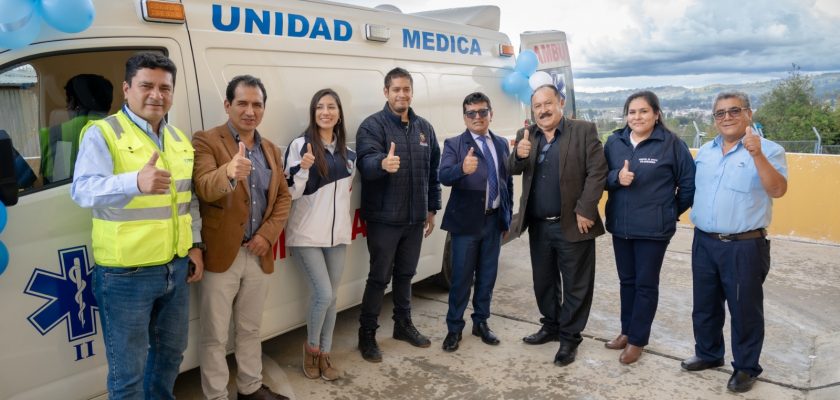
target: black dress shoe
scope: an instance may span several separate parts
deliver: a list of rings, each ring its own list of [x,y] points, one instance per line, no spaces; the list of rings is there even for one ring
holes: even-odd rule
[[[537,332],[527,336],[523,338],[523,341],[528,344],[535,345],[543,344],[552,341],[558,341],[560,336],[555,332],[550,332],[542,328]]]
[[[757,377],[750,376],[749,374],[743,371],[735,371],[732,375],[728,382],[727,387],[729,391],[741,393],[746,392],[750,390],[757,379]]]
[[[462,338],[461,332],[448,332],[443,342],[442,346],[443,350],[448,352],[452,352],[456,351],[459,347],[459,343]]]
[[[570,364],[575,361],[576,353],[577,349],[577,345],[564,342],[561,342],[559,349],[555,356],[554,360],[554,364],[560,366],[565,366]]]
[[[491,330],[486,322],[481,322],[473,325],[472,334],[480,337],[485,344],[494,345],[498,345],[500,342],[495,333]]]
[[[693,356],[681,362],[681,367],[686,370],[691,371],[700,371],[704,370],[723,366],[725,360],[721,359],[707,361],[709,360],[704,360],[696,356]]]

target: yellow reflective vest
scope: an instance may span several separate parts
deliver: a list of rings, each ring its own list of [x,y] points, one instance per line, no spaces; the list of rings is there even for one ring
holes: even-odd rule
[[[113,163],[113,174],[140,171],[157,150],[160,155],[156,167],[171,172],[170,189],[164,194],[142,194],[135,196],[124,208],[94,208],[92,234],[94,259],[98,265],[116,267],[139,267],[165,264],[176,256],[185,257],[192,244],[192,221],[189,211],[191,196],[191,181],[194,158],[194,150],[188,138],[179,129],[167,124],[163,129],[161,140],[165,151],[160,151],[156,144],[122,111],[121,111],[102,120],[90,121],[83,132],[93,124],[99,128],[109,148]]]

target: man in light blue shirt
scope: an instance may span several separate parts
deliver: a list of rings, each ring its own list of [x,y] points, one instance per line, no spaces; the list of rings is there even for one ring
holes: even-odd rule
[[[734,371],[726,387],[732,392],[747,392],[762,371],[759,360],[764,338],[763,299],[763,283],[770,267],[770,247],[765,228],[771,223],[772,199],[783,196],[787,188],[787,170],[784,148],[752,132],[752,115],[748,96],[741,92],[724,92],[717,95],[713,106],[715,125],[719,135],[712,141],[701,147],[696,156],[696,189],[691,218],[696,227],[692,251],[692,266],[694,303],[692,316],[695,340],[695,355],[681,363],[683,369],[698,371],[723,365],[725,348],[722,330],[725,319],[724,301],[728,304],[731,317],[731,342]]]
[[[125,104],[121,111],[102,120],[90,122],[82,136],[70,195],[77,204],[94,212],[93,244],[96,263],[93,275],[93,288],[100,312],[108,368],[107,385],[109,399],[174,399],[173,388],[187,344],[189,316],[189,282],[201,280],[203,270],[203,245],[200,238],[201,222],[195,195],[190,204],[178,194],[190,194],[193,154],[189,139],[164,120],[173,100],[176,66],[167,57],[154,53],[140,53],[127,60],[124,87]],[[192,215],[192,235],[180,226],[188,224],[187,212]],[[173,244],[167,242],[167,230],[174,233]],[[168,197],[167,205],[157,206],[150,199],[163,202]]]

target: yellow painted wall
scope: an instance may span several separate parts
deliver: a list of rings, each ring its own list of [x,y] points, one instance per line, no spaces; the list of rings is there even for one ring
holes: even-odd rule
[[[827,242],[840,243],[840,155],[788,154],[786,156],[788,167],[788,191],[782,198],[774,200],[772,221],[769,230],[770,234],[796,237]],[[690,225],[689,211],[679,218],[681,223]],[[599,206],[603,215],[606,197],[606,191]]]

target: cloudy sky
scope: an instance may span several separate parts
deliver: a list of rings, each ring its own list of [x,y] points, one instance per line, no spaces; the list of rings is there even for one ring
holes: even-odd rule
[[[695,87],[718,83],[752,82],[784,77],[794,62],[806,73],[840,71],[840,0],[555,0],[551,1],[495,0],[337,0],[343,2],[373,7],[384,3],[393,4],[406,13],[436,9],[487,4],[495,4],[501,8],[501,31],[507,34],[518,47],[518,33],[528,30],[558,29],[567,32],[576,86],[579,91],[598,91],[666,85]]]

